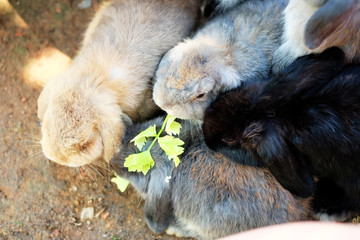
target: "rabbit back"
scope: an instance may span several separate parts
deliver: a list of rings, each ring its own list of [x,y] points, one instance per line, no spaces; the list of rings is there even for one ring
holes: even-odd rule
[[[254,228],[293,221],[306,220],[309,209],[308,200],[299,199],[295,197],[282,187],[267,170],[244,165],[230,161],[221,154],[208,149],[203,141],[192,145],[188,151],[183,155],[181,164],[175,168],[171,184],[172,188],[172,197],[174,212],[176,219],[175,224],[186,226],[182,229],[189,232],[198,231],[199,236],[204,239],[211,239]],[[243,158],[250,158],[244,152]]]
[[[309,127],[305,127],[295,135],[294,140],[298,137],[303,140],[297,144],[301,151],[306,152],[308,156],[320,155],[320,159],[312,157],[312,164],[317,175],[321,176],[327,172],[331,172],[340,179],[345,180],[352,176],[357,177],[357,174],[360,170],[360,159],[359,154],[360,144],[358,140],[360,136],[360,66],[349,65],[344,67],[339,74],[321,89],[319,93],[309,98],[304,105],[311,103],[311,107],[307,108],[307,117],[306,122]],[[331,148],[331,151],[326,150]]]

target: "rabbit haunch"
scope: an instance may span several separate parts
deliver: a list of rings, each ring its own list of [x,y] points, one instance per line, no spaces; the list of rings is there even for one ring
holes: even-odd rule
[[[145,119],[153,114],[157,109],[151,97],[151,80],[158,63],[162,55],[191,32],[195,24],[199,12],[201,1],[197,0],[178,1],[174,0],[115,0],[105,4],[95,16],[87,29],[81,49],[68,70],[48,81],[38,100],[38,117],[43,121],[41,145],[45,156],[58,163],[69,166],[81,166],[99,158],[109,161],[120,143],[119,139],[124,131],[124,125],[120,116],[127,115],[134,121]]]
[[[282,43],[279,49],[274,53],[273,65],[272,72],[277,73],[298,57],[312,53],[319,53],[330,47],[336,46],[342,49],[345,53],[347,63],[355,62],[360,63],[360,0],[290,0],[284,11],[284,31],[282,37]]]
[[[279,47],[282,28],[282,12],[286,5],[286,0],[253,0],[244,2],[231,10],[218,15],[197,32],[192,39],[188,39],[169,50],[162,59],[156,72],[156,81],[154,85],[153,97],[156,104],[170,115],[184,119],[202,120],[205,109],[216,96],[220,92],[239,86],[241,82],[252,77],[266,77],[270,71],[273,53]]]
[[[213,239],[250,229],[263,226],[294,221],[306,220],[309,208],[309,199],[299,199],[295,197],[282,187],[269,172],[265,169],[254,166],[247,166],[230,161],[221,154],[210,150],[204,143],[202,134],[189,122],[181,121],[182,127],[179,137],[185,142],[184,147],[185,151],[180,157],[182,162],[175,168],[173,161],[169,161],[167,157],[158,144],[153,145],[151,153],[156,165],[145,175],[143,173],[129,172],[124,166],[124,159],[129,155],[140,151],[129,141],[143,130],[152,125],[156,124],[159,129],[164,118],[157,118],[141,124],[129,125],[124,136],[122,146],[110,162],[118,175],[129,180],[141,196],[145,199],[144,214],[146,222],[152,231],[159,234],[165,231],[169,234],[176,234],[177,236],[192,237],[200,239]],[[249,164],[253,161],[251,157],[245,153],[237,153],[233,156],[237,161]],[[145,149],[152,143],[149,139],[146,144]],[[170,181],[165,180],[170,176]]]

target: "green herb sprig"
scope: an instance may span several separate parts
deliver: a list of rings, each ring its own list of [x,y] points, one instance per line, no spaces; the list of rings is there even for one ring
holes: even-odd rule
[[[185,143],[180,139],[173,135],[179,135],[181,127],[181,124],[175,121],[176,118],[169,115],[167,115],[162,125],[161,129],[157,133],[155,124],[142,131],[129,142],[134,142],[135,146],[142,152],[138,153],[132,154],[125,158],[124,167],[127,167],[129,172],[142,172],[145,176],[149,170],[153,167],[155,163],[151,155],[151,150],[154,144],[158,141],[158,143],[161,148],[165,153],[169,159],[174,161],[175,167],[176,167],[180,164],[180,160],[179,156],[184,152],[184,148],[180,147]],[[118,189],[123,192],[125,190],[129,183],[128,181],[116,175],[111,181],[117,184]],[[144,151],[142,150],[148,138],[153,138],[154,138],[150,146]],[[161,136],[161,135],[164,130],[169,135]]]

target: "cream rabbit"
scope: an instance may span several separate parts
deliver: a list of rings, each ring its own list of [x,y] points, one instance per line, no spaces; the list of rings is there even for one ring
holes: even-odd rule
[[[286,5],[287,0],[253,0],[244,2],[231,10],[218,15],[196,33],[194,37],[179,44],[167,52],[160,62],[156,75],[156,81],[154,85],[153,97],[156,104],[172,116],[183,119],[202,120],[205,109],[216,96],[220,92],[239,86],[241,82],[249,78],[266,77],[270,70],[273,53],[280,45],[280,38],[282,30],[282,12]]]
[[[288,5],[284,11],[284,30],[282,38],[282,43],[280,47],[274,54],[272,72],[277,73],[292,62],[298,57],[312,53],[319,53],[330,47],[335,46],[340,47],[345,53],[347,62],[355,62],[360,63],[360,0],[290,0]]]
[[[82,47],[68,70],[62,74],[48,81],[38,100],[38,116],[43,122],[41,131],[42,135],[41,143],[43,151],[46,157],[60,164],[74,167],[84,165],[96,159],[101,158],[109,161],[120,144],[119,140],[124,131],[124,125],[120,116],[128,115],[134,122],[151,116],[157,108],[151,99],[151,79],[162,55],[191,32],[196,22],[201,4],[201,0],[115,0],[103,5],[90,24],[86,32]]]

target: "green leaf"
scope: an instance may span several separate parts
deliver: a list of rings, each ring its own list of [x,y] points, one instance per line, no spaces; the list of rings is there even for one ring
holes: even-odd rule
[[[111,180],[111,182],[114,182],[117,186],[118,189],[122,192],[124,192],[128,186],[130,182],[127,180],[123,178],[122,178],[115,173],[115,178],[114,176]]]
[[[180,132],[181,126],[182,128],[181,124],[175,121],[176,118],[171,116],[169,116],[169,117],[166,124],[165,131],[170,135],[178,135]]]
[[[143,146],[144,146],[146,142],[146,138],[149,137],[156,137],[157,133],[156,132],[156,125],[154,124],[145,130],[141,132],[130,141],[130,142],[134,142],[135,146],[141,151]]]
[[[174,157],[173,160],[176,168],[180,163],[181,162],[179,158],[180,157],[175,156],[177,157]]]
[[[154,161],[150,153],[148,150],[143,152],[129,155],[125,160],[124,164],[125,165],[123,166],[128,168],[128,171],[132,172],[136,171],[141,172],[145,175],[150,169],[150,168],[154,166]]]
[[[184,144],[184,142],[178,138],[176,138],[172,136],[167,135],[163,137],[159,137],[158,140],[160,146],[168,156],[169,159],[173,159],[177,163],[180,162],[180,158],[175,160],[176,157],[180,155],[184,152],[184,148],[180,146]]]

